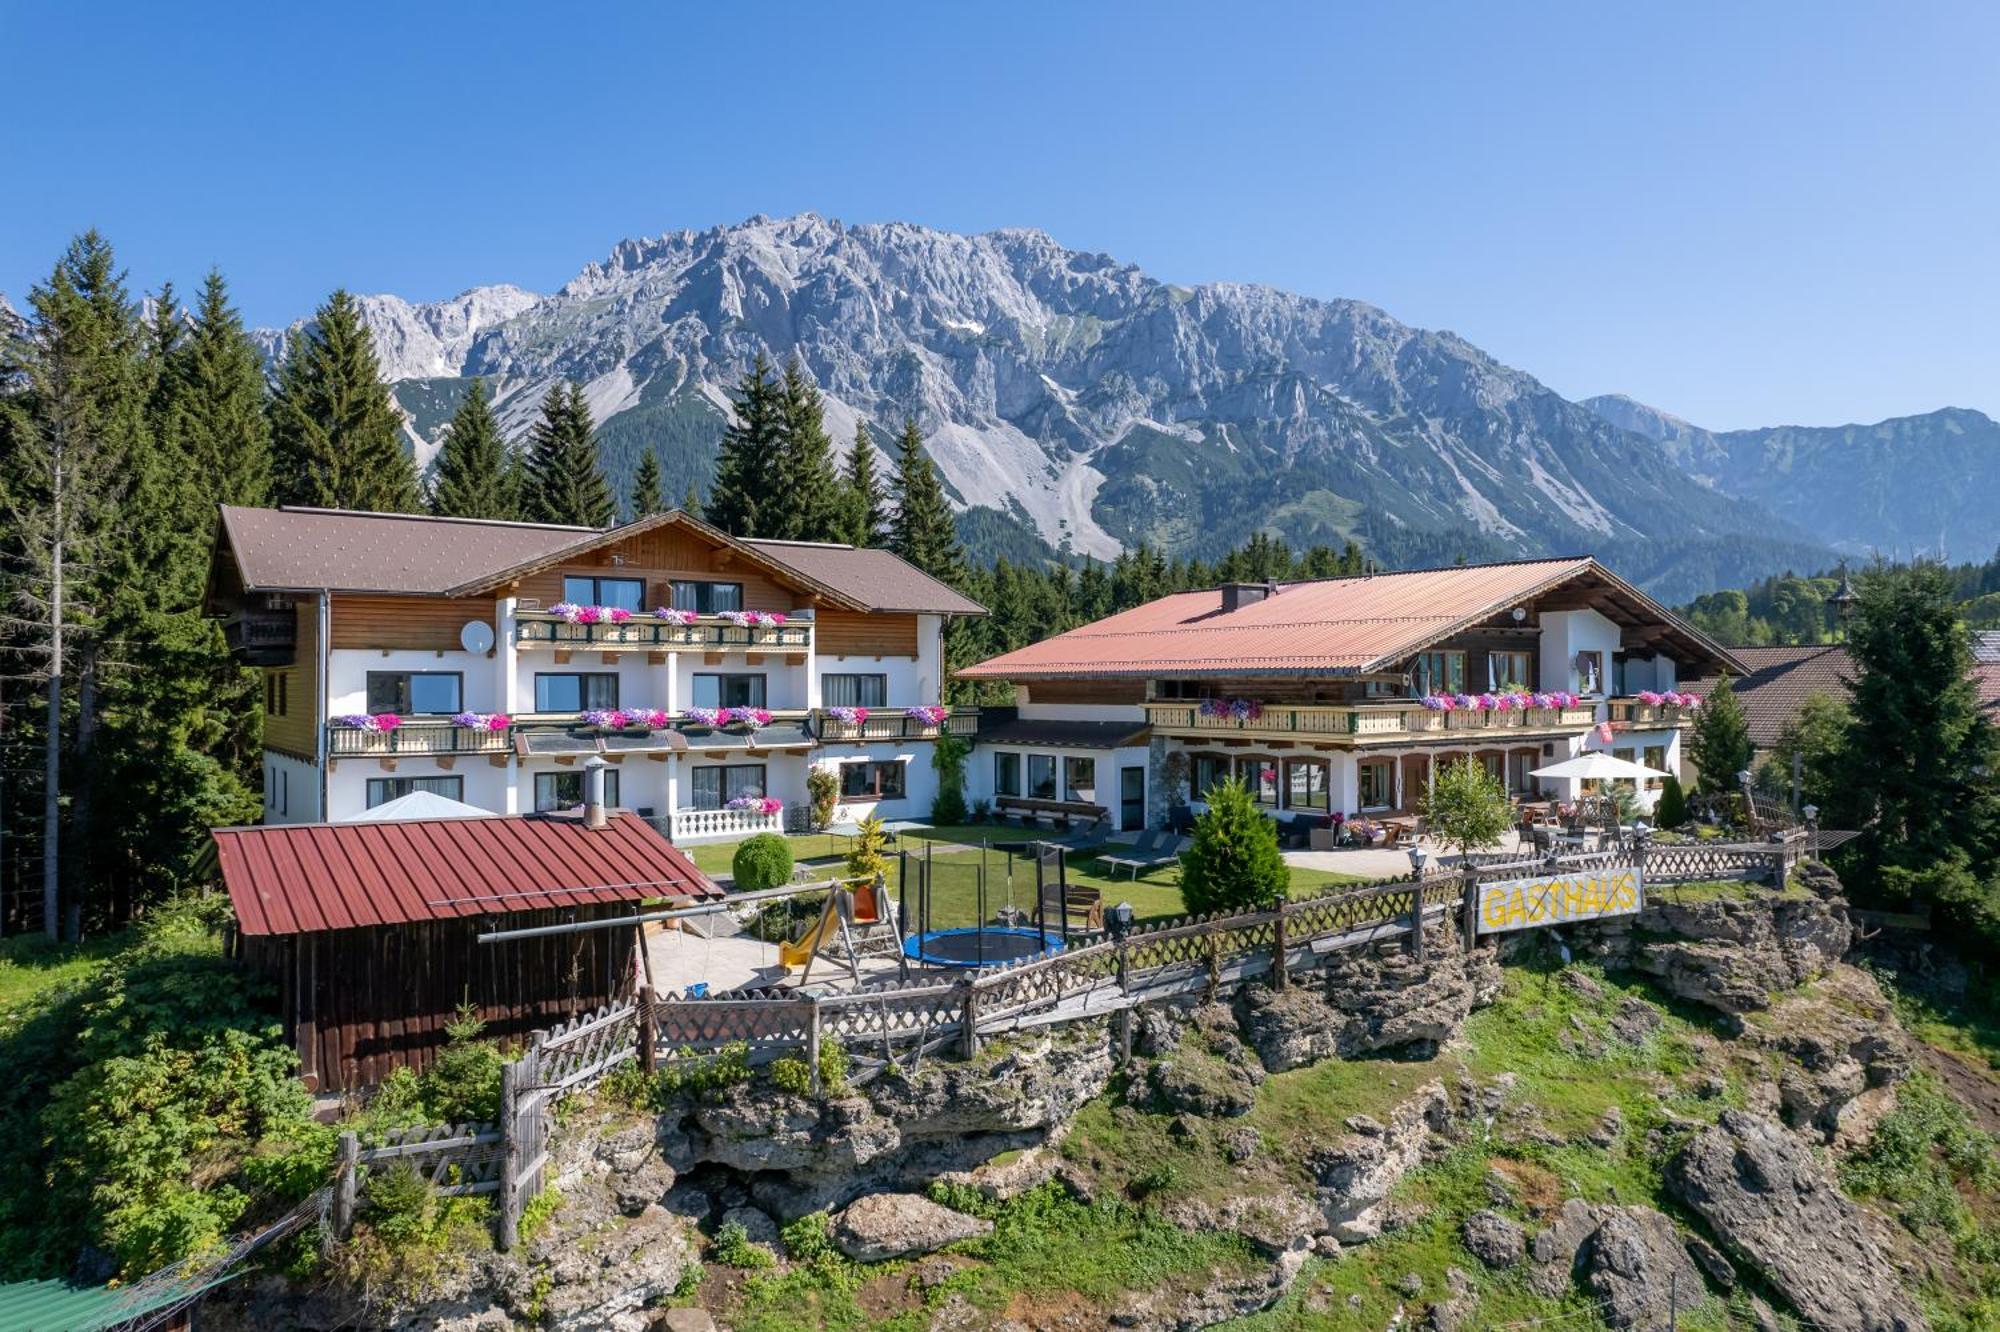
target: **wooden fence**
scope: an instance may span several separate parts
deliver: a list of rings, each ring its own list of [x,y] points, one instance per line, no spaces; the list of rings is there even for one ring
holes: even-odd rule
[[[370,1172],[409,1160],[448,1192],[498,1194],[500,1245],[513,1246],[526,1204],[544,1189],[553,1106],[564,1096],[594,1086],[615,1069],[635,1060],[649,1072],[677,1062],[698,1063],[736,1052],[753,1065],[786,1055],[804,1056],[817,1089],[820,1051],[828,1038],[843,1043],[856,1084],[870,1080],[893,1062],[915,1063],[934,1050],[953,1048],[970,1058],[988,1038],[1045,1025],[1110,1016],[1122,1057],[1131,1054],[1131,1012],[1142,1004],[1194,993],[1218,993],[1259,977],[1280,988],[1343,951],[1397,938],[1421,960],[1426,927],[1454,920],[1466,930],[1478,883],[1551,868],[1639,868],[1647,885],[1733,878],[1782,885],[1803,855],[1803,841],[1791,838],[1765,843],[1689,843],[1543,861],[1513,855],[1475,856],[1466,864],[1262,910],[1168,920],[1034,959],[945,979],[879,983],[836,995],[758,989],[696,999],[656,997],[648,990],[539,1033],[519,1057],[503,1066],[499,1123],[412,1130],[382,1145],[364,1148],[345,1134],[334,1222],[343,1233]]]

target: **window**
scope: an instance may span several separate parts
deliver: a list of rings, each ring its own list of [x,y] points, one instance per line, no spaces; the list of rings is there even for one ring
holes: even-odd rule
[[[1064,759],[1064,780],[1065,800],[1096,803],[1095,758],[1070,756]]]
[[[584,805],[586,774],[581,771],[536,773],[534,785],[535,812],[561,811]],[[604,774],[604,797],[607,807],[619,806],[619,771],[608,768]]]
[[[1192,764],[1192,790],[1194,799],[1202,799],[1209,790],[1228,778],[1230,771],[1230,760],[1223,755],[1195,755]]]
[[[1212,696],[1213,688],[1208,682],[1196,680],[1159,680],[1155,684],[1153,697],[1157,700],[1168,701],[1197,701]]]
[[[456,800],[463,798],[463,777],[449,776],[370,778],[367,785],[367,807],[371,809],[398,798],[420,791],[425,791]],[[281,799],[288,797],[288,792],[281,792]]]
[[[1027,756],[1027,767],[1029,796],[1038,799],[1054,799],[1057,793],[1055,757],[1048,754],[1032,754]]]
[[[1387,760],[1370,760],[1358,764],[1359,804],[1365,809],[1388,808],[1394,804],[1394,780],[1392,763]]]
[[[371,672],[366,676],[366,708],[369,713],[424,714],[453,714],[462,710],[462,675],[456,672]]]
[[[1021,793],[1021,755],[1011,752],[995,752],[994,757],[994,789],[996,796],[1007,796],[1018,797]]]
[[[1484,753],[1479,756],[1480,763],[1490,778],[1504,783],[1504,756],[1497,753]]]
[[[766,676],[761,673],[739,673],[727,674],[699,673],[692,677],[693,706],[709,708],[744,707],[766,707]]]
[[[1522,690],[1532,689],[1533,682],[1532,678],[1531,653],[1524,651],[1490,651],[1488,655],[1488,689],[1498,692],[1511,686]]]
[[[1663,773],[1667,772],[1667,747],[1663,745],[1647,745],[1643,751],[1643,763],[1647,767]],[[1662,790],[1665,777],[1650,777],[1645,780],[1645,790]]]
[[[563,580],[563,600],[578,604],[622,609],[636,613],[642,609],[645,596],[645,584],[641,579],[583,576],[565,576]]]
[[[278,675],[277,682],[278,714],[282,716],[288,714],[288,688],[289,672]]]
[[[1573,660],[1575,692],[1582,694],[1591,694],[1599,692],[1603,682],[1603,655],[1601,651],[1583,651],[1576,654]]]
[[[692,809],[721,809],[739,797],[762,797],[766,792],[766,766],[761,764],[703,766],[692,768]]]
[[[1324,811],[1329,808],[1329,799],[1326,764],[1322,761],[1310,760],[1287,760],[1285,764],[1286,802],[1287,808]]]
[[[1418,694],[1449,693],[1465,693],[1465,653],[1461,650],[1435,650],[1418,654],[1413,673],[1413,684]]]
[[[672,585],[673,605],[676,609],[696,611],[701,614],[713,614],[725,611],[739,611],[743,609],[741,584],[733,583],[687,580],[675,580]]]
[[[1277,760],[1266,756],[1251,756],[1238,759],[1238,777],[1255,803],[1268,808],[1276,808],[1278,803],[1278,779]]]
[[[538,673],[535,677],[535,711],[546,713],[558,713],[617,708],[618,704],[618,676],[612,673]]]
[[[823,675],[821,680],[823,705],[829,707],[857,707],[878,708],[887,707],[888,701],[885,674],[848,674],[837,673]]]
[[[905,760],[842,763],[839,770],[841,782],[840,791],[842,800],[899,799],[905,795]]]

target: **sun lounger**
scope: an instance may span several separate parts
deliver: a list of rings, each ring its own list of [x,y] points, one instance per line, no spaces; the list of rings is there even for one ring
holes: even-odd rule
[[[1140,840],[1120,856],[1099,856],[1100,862],[1114,870],[1121,867],[1129,869],[1133,881],[1144,872],[1176,862],[1191,843],[1191,839],[1174,837],[1171,833],[1149,833],[1141,834]]]

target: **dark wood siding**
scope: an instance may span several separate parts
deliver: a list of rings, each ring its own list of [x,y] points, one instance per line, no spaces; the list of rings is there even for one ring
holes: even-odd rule
[[[1034,704],[1068,704],[1135,705],[1145,702],[1145,682],[1141,680],[1103,679],[1035,681],[1024,686],[1027,701]]]
[[[827,656],[916,657],[919,653],[918,617],[913,614],[870,614],[824,609],[817,612],[815,635],[816,652]]]
[[[373,1086],[399,1065],[422,1071],[446,1044],[445,1028],[465,1003],[487,1023],[485,1035],[506,1043],[579,1012],[596,1008],[632,990],[633,929],[611,928],[490,944],[480,944],[476,936],[497,926],[470,919],[281,936],[242,937],[244,960],[279,985],[285,1033],[299,1053],[307,1086],[323,1092]],[[622,905],[512,913],[499,928],[523,928],[630,914]]]
[[[444,650],[461,649],[461,628],[468,620],[482,620],[492,625],[495,605],[490,598],[399,597],[334,594],[331,607],[330,646],[334,648]]]

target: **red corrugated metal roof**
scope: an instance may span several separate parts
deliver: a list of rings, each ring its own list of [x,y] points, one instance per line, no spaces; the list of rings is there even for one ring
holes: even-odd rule
[[[290,934],[659,898],[718,898],[722,891],[682,853],[635,815],[619,812],[602,830],[591,830],[575,817],[532,816],[229,828],[214,830],[219,865],[242,931],[247,935]]]
[[[1221,589],[1174,594],[960,670],[962,677],[1019,680],[1044,678],[1212,676],[1306,673],[1345,673],[1381,668],[1486,617],[1575,579],[1595,579],[1640,616],[1658,621],[1695,654],[1734,664],[1726,652],[1588,556],[1445,568],[1281,584],[1275,594],[1226,612]]]

